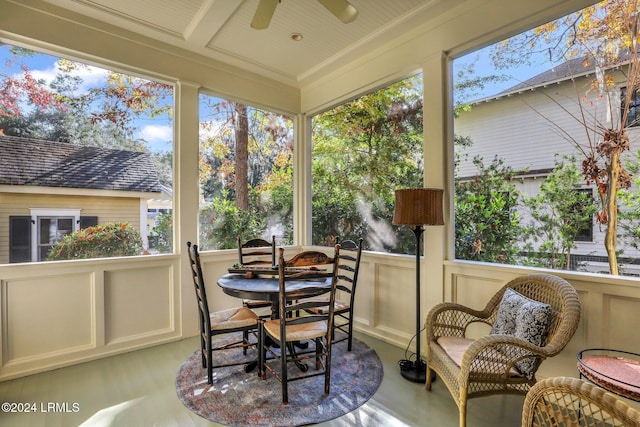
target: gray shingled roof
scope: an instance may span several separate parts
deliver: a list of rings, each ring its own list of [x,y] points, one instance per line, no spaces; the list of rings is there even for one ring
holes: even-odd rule
[[[585,57],[577,57],[555,66],[525,81],[520,83],[488,98],[498,98],[506,95],[523,91],[567,80],[575,77],[579,77],[587,75],[595,71],[595,62],[593,58],[588,59]],[[606,66],[613,69],[629,62],[629,52],[622,52],[616,63]]]
[[[127,191],[144,192],[162,192],[159,179],[150,155],[146,153],[91,147],[86,147],[65,143],[8,136],[0,136],[0,185],[17,185]]]
[[[506,94],[537,87],[547,84],[563,81],[574,77],[581,76],[587,73],[593,72],[595,68],[593,61],[585,61],[584,57],[573,59],[553,67],[527,80],[509,88],[493,96],[499,97]]]

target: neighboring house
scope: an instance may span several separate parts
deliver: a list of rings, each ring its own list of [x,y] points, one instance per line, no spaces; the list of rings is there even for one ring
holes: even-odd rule
[[[461,160],[457,173],[460,178],[472,178],[477,172],[471,160],[476,156],[482,157],[485,165],[489,165],[496,156],[500,158],[523,178],[523,183],[517,187],[530,196],[535,195],[544,179],[554,167],[555,155],[574,154],[580,163],[582,158],[571,138],[587,145],[587,134],[583,125],[571,115],[580,116],[579,98],[586,109],[585,114],[590,125],[595,124],[595,117],[600,124],[613,123],[612,127],[619,128],[620,114],[620,92],[624,89],[624,78],[618,68],[607,71],[618,83],[607,96],[598,97],[596,93],[588,91],[593,80],[593,66],[585,67],[583,59],[576,59],[549,70],[494,96],[474,102],[470,110],[461,113],[454,123],[454,134],[469,137],[473,145],[463,152],[468,156]],[[580,262],[588,271],[608,271],[604,242],[604,231],[593,220],[589,233],[583,234],[572,251],[572,261]],[[628,132],[631,143],[630,155],[634,157],[639,145],[639,129],[629,127]],[[624,262],[625,258],[638,258],[640,254],[619,240],[618,248],[624,251],[619,261]],[[621,271],[627,274],[640,274],[640,267],[621,265]],[[596,197],[594,186],[583,186],[582,191],[592,191]],[[615,102],[612,109],[607,102]],[[526,212],[521,210],[520,214],[526,216]]]
[[[159,197],[162,190],[155,167],[148,153],[79,146],[71,144],[0,135],[0,263],[40,261],[45,259],[51,247],[65,235],[84,227],[111,222],[127,222],[141,232],[145,249],[147,245],[147,200]]]

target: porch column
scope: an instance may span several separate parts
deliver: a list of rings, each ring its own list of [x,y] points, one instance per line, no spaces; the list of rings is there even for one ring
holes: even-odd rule
[[[176,254],[180,255],[180,282],[182,300],[181,307],[181,320],[183,336],[197,335],[198,331],[196,306],[193,302],[193,290],[189,262],[185,254],[187,241],[198,242],[199,200],[198,163],[199,151],[199,84],[183,81],[178,81],[175,89],[174,172],[174,249]]]

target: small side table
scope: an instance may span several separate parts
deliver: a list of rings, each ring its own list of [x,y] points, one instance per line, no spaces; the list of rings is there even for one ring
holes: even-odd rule
[[[581,376],[604,389],[620,396],[636,401],[640,401],[640,354],[625,351],[606,349],[588,349],[578,352],[578,369]]]

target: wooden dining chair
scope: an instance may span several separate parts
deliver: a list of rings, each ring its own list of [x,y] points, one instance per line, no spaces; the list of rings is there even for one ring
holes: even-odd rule
[[[200,336],[202,360],[202,365],[207,371],[208,384],[213,384],[213,369],[223,367],[255,364],[257,360],[241,360],[228,363],[214,363],[213,352],[238,348],[242,348],[245,355],[248,347],[259,346],[258,317],[253,311],[245,307],[239,307],[210,313],[202,269],[197,245],[187,242],[187,246],[191,270],[199,312]],[[214,346],[214,337],[232,332],[242,332],[242,339],[222,346]],[[249,332],[254,332],[257,337],[256,344],[249,341]]]
[[[261,349],[260,364],[260,375],[265,379],[267,370],[281,382],[283,404],[288,404],[288,382],[323,375],[324,375],[324,394],[328,396],[330,389],[331,355],[334,306],[337,280],[337,264],[341,245],[336,245],[333,258],[318,251],[307,251],[299,253],[289,260],[284,260],[284,250],[279,248],[279,318],[261,321],[260,334]],[[320,307],[328,303],[321,301],[308,301],[303,298],[313,289],[296,287],[296,290],[287,290],[287,282],[323,277],[332,282],[329,292],[329,311],[299,316],[298,314],[314,307]],[[314,347],[309,346],[308,350],[296,349],[294,343],[311,339],[316,343]],[[300,369],[299,373],[290,376],[288,370],[289,363],[295,363]],[[315,370],[310,371],[304,362],[309,359],[315,359]],[[279,351],[274,351],[267,337],[279,345]],[[286,269],[305,268],[304,271],[291,272]],[[271,356],[267,360],[267,353]]]
[[[345,335],[336,339],[335,334],[332,343],[335,344],[347,340],[347,350],[352,351],[353,323],[353,314],[362,248],[362,238],[360,238],[357,244],[352,240],[345,240],[340,243],[340,248],[337,279],[337,293],[334,305],[334,333],[337,329]],[[328,305],[320,307],[315,307],[307,309],[308,313],[328,312]],[[307,301],[312,300],[324,301],[327,304],[329,297],[325,296],[309,298]],[[344,299],[339,297],[344,296]]]
[[[237,237],[238,259],[238,263],[244,267],[275,267],[276,257],[275,234],[270,242],[260,238],[251,239],[243,243],[240,236]],[[271,307],[271,301],[261,300],[253,300],[244,298],[243,301],[243,306],[252,309]],[[265,315],[261,317],[269,317],[269,315]]]

